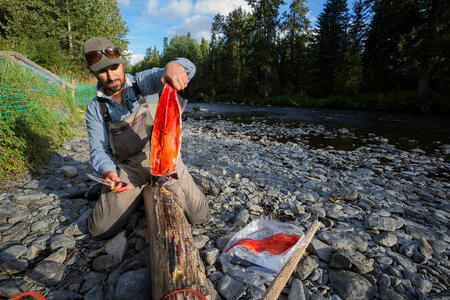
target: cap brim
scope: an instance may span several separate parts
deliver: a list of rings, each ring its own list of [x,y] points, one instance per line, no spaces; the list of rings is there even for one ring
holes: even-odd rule
[[[124,60],[120,58],[115,58],[111,59],[107,58],[109,59],[104,59],[99,61],[99,62],[92,64],[94,65],[89,66],[90,70],[96,72],[100,70],[109,66],[117,64],[122,64],[126,62]]]

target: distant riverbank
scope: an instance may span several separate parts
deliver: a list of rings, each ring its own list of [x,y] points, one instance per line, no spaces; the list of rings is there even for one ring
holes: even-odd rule
[[[430,98],[426,99],[419,98],[416,91],[398,91],[400,92],[382,93],[371,93],[355,95],[333,95],[322,98],[313,98],[308,96],[294,95],[270,95],[266,97],[259,95],[237,95],[231,94],[217,95],[212,102],[223,103],[228,102],[246,104],[293,106],[315,108],[355,109],[362,110],[374,110],[392,112],[403,112],[429,114],[447,115],[450,114],[450,95],[434,95]]]

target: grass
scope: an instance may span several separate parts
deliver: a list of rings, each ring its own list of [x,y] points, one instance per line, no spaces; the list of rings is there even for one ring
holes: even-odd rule
[[[39,171],[41,166],[46,163],[55,151],[61,148],[65,141],[75,136],[77,125],[82,121],[77,105],[70,92],[55,88],[48,80],[29,70],[25,70],[19,65],[0,56],[0,180],[9,180],[18,179],[29,170]],[[12,108],[9,106],[17,106]]]

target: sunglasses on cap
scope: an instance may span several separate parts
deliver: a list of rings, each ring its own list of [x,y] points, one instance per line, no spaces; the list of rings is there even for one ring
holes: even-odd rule
[[[85,56],[89,63],[93,63],[97,62],[101,60],[102,54],[104,54],[109,58],[111,59],[118,58],[120,55],[119,49],[114,47],[107,47],[106,49],[102,50],[97,50],[91,51],[86,53]]]

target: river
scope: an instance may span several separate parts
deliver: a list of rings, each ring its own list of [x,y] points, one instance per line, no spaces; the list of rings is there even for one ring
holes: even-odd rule
[[[217,119],[223,119],[243,123],[255,122],[274,123],[279,123],[284,126],[301,126],[305,124],[320,124],[331,130],[335,129],[345,133],[346,129],[352,134],[338,134],[332,137],[324,136],[320,134],[308,137],[310,146],[316,148],[323,148],[330,146],[337,150],[352,150],[364,144],[364,138],[373,134],[379,137],[387,138],[391,144],[402,150],[421,149],[430,155],[444,144],[450,144],[450,117],[438,116],[370,111],[309,108],[273,106],[266,106],[208,103],[188,103],[185,112],[186,116],[194,118]]]

